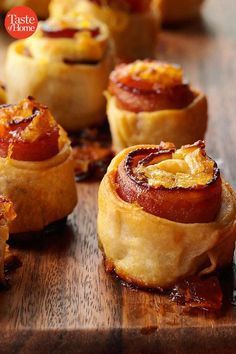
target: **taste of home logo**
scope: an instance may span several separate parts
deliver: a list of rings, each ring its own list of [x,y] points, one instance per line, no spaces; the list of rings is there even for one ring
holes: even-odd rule
[[[38,23],[37,15],[35,13],[31,8],[24,6],[17,6],[13,8],[6,14],[5,21],[5,27],[10,36],[11,36],[16,39],[22,39],[27,38],[33,34],[36,31]]]

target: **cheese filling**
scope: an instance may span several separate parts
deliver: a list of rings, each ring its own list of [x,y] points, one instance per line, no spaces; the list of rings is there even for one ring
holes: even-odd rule
[[[213,179],[214,173],[214,161],[205,156],[200,148],[196,146],[192,147],[184,147],[171,154],[172,158],[160,161],[160,162],[149,166],[140,165],[135,169],[135,173],[147,179],[149,185],[153,187],[164,187],[169,189],[178,187],[185,188],[189,188],[197,186],[203,186],[209,183]]]
[[[138,80],[143,80],[153,84],[157,83],[157,85],[165,88],[167,87],[171,87],[175,85],[181,85],[183,82],[183,71],[179,66],[166,63],[151,61],[144,61],[138,60],[133,63],[126,66],[122,69],[121,75],[126,76],[131,76],[135,80],[140,81]]]

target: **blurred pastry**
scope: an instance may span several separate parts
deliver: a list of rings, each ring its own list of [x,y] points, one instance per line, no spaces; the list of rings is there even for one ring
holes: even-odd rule
[[[154,6],[157,6],[160,13],[162,22],[167,24],[176,23],[193,19],[199,16],[202,5],[204,1],[205,0],[177,0],[179,1],[173,0],[153,0],[154,2]]]
[[[4,284],[5,280],[4,271],[4,262],[5,258],[6,242],[8,239],[9,233],[8,224],[12,221],[13,221],[16,215],[15,214],[12,202],[6,198],[2,196],[0,196],[0,284]]]
[[[146,61],[136,61],[130,64],[121,64],[111,73],[107,96],[107,113],[111,131],[114,149],[116,152],[126,147],[138,144],[159,144],[162,140],[167,141],[171,141],[178,147],[204,138],[207,125],[207,101],[205,95],[201,92],[191,87],[183,77],[183,71],[179,66],[156,61],[144,60]]]
[[[48,105],[58,122],[67,130],[74,131],[89,126],[102,123],[105,118],[105,100],[103,92],[107,86],[109,74],[113,67],[113,53],[106,25],[95,20],[89,19],[83,15],[75,19],[51,20],[40,22],[36,33],[28,39],[17,41],[11,44],[8,50],[6,66],[6,79],[8,91],[8,102],[15,102],[29,95],[36,97],[41,102]]]
[[[235,247],[236,231],[236,199],[235,194],[229,184],[222,180],[216,163],[206,155],[205,146],[201,140],[192,145],[184,146],[177,150],[172,143],[162,143],[158,146],[152,145],[139,145],[128,148],[119,153],[112,161],[100,186],[99,192],[98,233],[101,247],[104,254],[107,270],[113,270],[124,280],[135,285],[148,288],[168,288],[180,280],[193,275],[203,275],[210,274],[219,268],[231,264]]]
[[[2,104],[6,103],[6,91],[4,85],[1,84],[1,81],[0,83],[0,104]]]
[[[73,168],[72,154],[69,140],[65,132],[56,122],[47,107],[38,103],[30,97],[17,104],[0,106],[0,168],[2,173],[0,175],[0,193],[7,196],[14,203],[14,207],[17,214],[17,218],[10,223],[10,233],[22,233],[38,231],[42,230],[46,226],[64,218],[72,212],[77,202],[77,196]]]
[[[0,9],[4,11],[8,11],[9,10],[15,6],[27,6],[34,10],[38,16],[40,18],[44,18],[48,17],[48,8],[50,1],[51,0],[1,0]]]
[[[50,6],[50,13],[52,17],[60,18],[64,16],[65,13],[85,13],[95,17],[107,24],[115,43],[116,51],[117,56],[122,60],[132,60],[139,59],[155,57],[156,39],[159,26],[159,15],[157,6],[152,6],[152,0],[124,0],[120,1],[112,0],[81,0],[77,1],[73,0],[53,0]]]

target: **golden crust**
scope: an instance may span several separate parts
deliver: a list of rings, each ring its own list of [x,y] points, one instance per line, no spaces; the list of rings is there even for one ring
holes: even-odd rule
[[[6,92],[4,88],[2,86],[0,82],[0,105],[3,104],[7,103],[6,102]]]
[[[109,47],[102,60],[98,64],[90,65],[79,64],[77,65],[68,65],[61,62],[51,62],[40,60],[36,60],[30,57],[24,55],[25,40],[12,43],[8,51],[6,68],[6,72],[8,91],[8,102],[16,102],[25,97],[31,95],[48,106],[58,122],[67,130],[74,131],[92,125],[100,123],[104,120],[105,112],[105,99],[102,94],[107,86],[109,74],[113,66],[113,58],[112,51]]]
[[[108,93],[106,93],[107,101],[107,114],[111,131],[114,150],[117,152],[129,146],[140,144],[158,144],[162,141],[170,141],[174,143],[176,147],[180,147],[184,145],[193,143],[198,140],[203,140],[207,126],[207,102],[206,98],[202,93],[195,91],[197,95],[193,102],[187,107],[183,109],[169,110],[164,110],[153,112],[145,112],[135,113],[120,109],[117,105],[116,98]]]
[[[140,286],[150,288],[167,288],[180,279],[195,274],[208,274],[219,268],[229,264],[232,260],[235,245],[236,231],[236,199],[235,194],[230,185],[223,181],[222,207],[215,221],[210,223],[184,224],[157,217],[146,212],[138,205],[130,204],[120,199],[116,192],[114,180],[114,174],[119,164],[129,152],[142,146],[135,146],[124,150],[113,159],[100,186],[98,200],[99,209],[98,218],[98,233],[101,246],[110,265],[119,276],[127,281]]]
[[[11,9],[12,7],[17,6],[27,6],[33,9],[40,18],[46,18],[48,15],[48,6],[50,2],[50,0],[1,0],[1,3],[0,8],[5,11],[7,11]]]
[[[50,6],[50,16],[57,18],[61,18],[65,13],[73,15],[76,13],[85,13],[106,23],[115,42],[116,53],[119,58],[130,60],[149,58],[153,57],[155,53],[155,37],[160,27],[160,23],[159,14],[156,7],[150,11],[142,14],[132,13],[134,14],[129,14],[123,11],[113,9],[108,6],[103,6],[101,7],[88,1],[81,1],[78,3],[71,1],[53,0]]]
[[[8,158],[0,158],[0,170],[3,172],[0,176],[0,193],[8,196],[13,202],[17,215],[16,219],[11,222],[10,227],[10,233],[19,233],[35,231],[39,231],[49,224],[65,217],[73,211],[77,201],[77,196],[73,168],[73,162],[71,156],[71,147],[67,144],[57,155],[50,159],[40,162],[31,162],[19,161]]]
[[[157,2],[157,6],[160,12],[161,18],[163,23],[174,23],[184,21],[195,18],[199,15],[204,0],[179,0],[178,2],[175,0],[152,0]]]

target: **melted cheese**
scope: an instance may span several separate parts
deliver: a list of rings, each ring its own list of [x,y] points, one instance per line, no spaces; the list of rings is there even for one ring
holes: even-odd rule
[[[146,177],[150,186],[157,187],[162,186],[166,188],[173,188],[177,187],[188,188],[196,186],[204,186],[212,180],[214,173],[214,162],[204,155],[199,147],[195,146],[196,147],[187,148],[183,147],[172,154],[172,158],[159,162],[159,163],[147,166],[140,166],[136,168],[136,173]]]
[[[178,84],[182,84],[183,80],[183,72],[180,66],[160,62],[156,61],[144,61],[138,60],[126,66],[123,70],[123,74],[124,76],[128,75],[134,78],[143,80],[147,81],[151,83],[156,83],[160,86],[166,87],[171,86]]]

